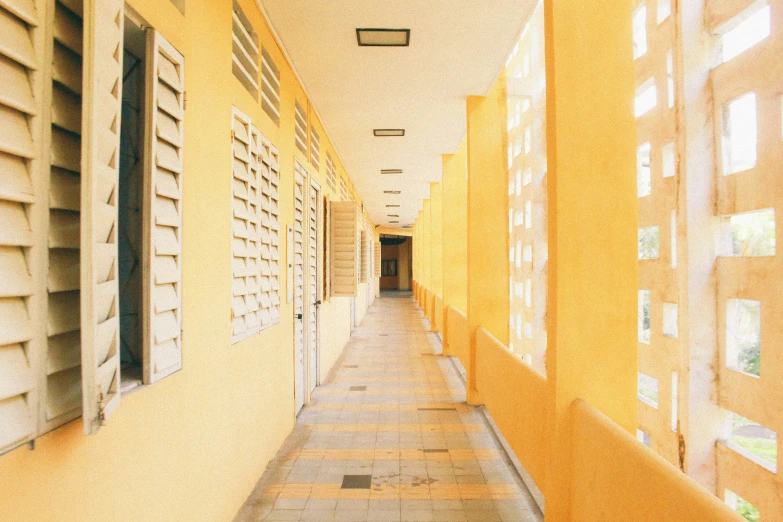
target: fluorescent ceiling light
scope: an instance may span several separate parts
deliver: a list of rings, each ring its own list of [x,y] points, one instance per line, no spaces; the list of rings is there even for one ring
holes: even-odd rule
[[[391,215],[387,215],[387,217],[392,217],[397,218],[401,217],[399,215],[395,215],[389,214]]]
[[[400,222],[398,221],[389,221],[390,224],[397,224]]]
[[[405,136],[405,129],[374,129],[373,132],[375,137],[400,137]]]
[[[402,169],[382,169],[381,172],[382,175],[387,175],[400,174],[404,173]]]
[[[387,204],[386,207],[389,208],[398,208],[401,206],[398,204]]]
[[[405,46],[409,46],[410,38],[410,29],[396,29],[374,28],[356,28],[357,40],[359,46],[377,46],[381,47],[388,46],[392,47],[397,46],[401,47]]]
[[[384,194],[398,195],[402,192],[398,190],[386,190],[385,189]]]

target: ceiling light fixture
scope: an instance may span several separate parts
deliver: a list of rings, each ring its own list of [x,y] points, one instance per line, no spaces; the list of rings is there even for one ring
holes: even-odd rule
[[[396,195],[402,194],[400,190],[386,190],[382,192],[385,194]]]
[[[401,206],[398,204],[387,204],[386,207],[389,208],[398,208]]]
[[[389,221],[390,224],[397,224],[400,222],[398,221]]]
[[[375,137],[401,137],[405,136],[405,129],[374,129],[373,132]]]
[[[392,217],[397,218],[401,217],[398,215],[394,215],[391,214],[387,215],[387,217]]]
[[[356,28],[357,41],[359,46],[394,47],[402,47],[409,46],[410,40],[410,29],[369,28]]]
[[[400,169],[382,169],[381,172],[382,175],[387,175],[402,174],[404,170]]]

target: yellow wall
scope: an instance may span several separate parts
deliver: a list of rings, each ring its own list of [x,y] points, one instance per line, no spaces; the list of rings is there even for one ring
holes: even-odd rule
[[[509,274],[507,220],[508,200],[507,196],[508,178],[506,159],[506,74],[502,74],[487,97],[470,96],[467,101],[467,158],[468,168],[467,195],[467,313],[470,335],[470,363],[466,368],[468,375],[468,402],[475,402],[482,391],[476,387],[475,365],[477,328],[483,327],[504,344],[508,344],[509,326],[508,275]]]
[[[464,139],[455,155],[443,155],[443,236],[443,299],[444,309],[451,305],[464,313],[467,313],[467,144]]]
[[[443,288],[443,233],[442,216],[443,208],[442,187],[441,183],[430,183],[430,228],[431,226],[430,237],[431,244],[430,253],[431,277],[431,288],[434,294],[442,296]]]
[[[646,447],[608,418],[582,399],[570,406],[573,425],[573,473],[571,479],[570,520],[574,522],[608,520],[632,520],[636,522],[694,522],[698,521],[741,522],[745,520],[693,480]]]
[[[232,188],[230,131],[232,104],[242,110],[281,151],[281,231],[292,222],[294,157],[299,159],[328,192],[323,173],[315,170],[294,147],[294,100],[308,101],[252,0],[238,0],[281,72],[281,127],[274,126],[255,101],[231,74],[231,0],[188,0],[185,17],[170,2],[161,0],[130,0],[130,4],[185,56],[187,107],[185,114],[183,284],[183,370],[123,398],[119,408],[95,436],[84,436],[80,418],[38,439],[34,452],[24,446],[0,458],[0,519],[7,521],[162,520],[214,521],[231,520],[294,425],[292,305],[285,303],[286,270],[281,272],[281,323],[237,344],[230,345]],[[330,327],[321,329],[321,374],[325,375],[348,339],[348,298],[335,298],[321,307],[322,319]],[[322,157],[329,150],[341,172],[345,172],[324,131],[320,128]],[[280,252],[286,252],[284,233]]]

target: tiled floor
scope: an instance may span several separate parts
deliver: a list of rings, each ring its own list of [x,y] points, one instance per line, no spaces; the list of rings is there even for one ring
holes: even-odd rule
[[[239,521],[274,520],[341,521],[538,521],[542,518],[489,430],[481,412],[465,403],[464,384],[449,359],[435,354],[441,350],[438,338],[426,331],[423,319],[410,296],[378,298],[356,331],[328,381],[315,390],[312,402],[299,414],[298,424],[235,519]]]

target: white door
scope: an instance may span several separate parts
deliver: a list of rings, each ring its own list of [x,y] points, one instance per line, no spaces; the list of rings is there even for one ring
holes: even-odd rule
[[[311,180],[309,190],[308,220],[309,228],[307,251],[308,255],[308,272],[307,276],[308,284],[308,292],[307,299],[308,309],[307,313],[308,321],[308,377],[309,391],[312,392],[318,384],[319,365],[319,336],[318,309],[320,305],[319,276],[321,269],[320,260],[318,254],[318,239],[320,231],[319,205],[320,199],[320,187],[315,180]]]
[[[306,172],[297,161],[295,168],[294,201],[293,252],[293,295],[295,367],[295,397],[296,413],[298,413],[304,405],[305,399],[305,346],[304,329],[305,297],[304,293],[305,287],[304,261],[305,249],[305,188]]]

